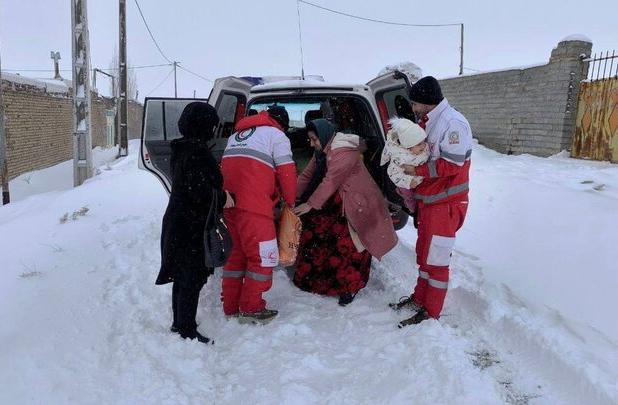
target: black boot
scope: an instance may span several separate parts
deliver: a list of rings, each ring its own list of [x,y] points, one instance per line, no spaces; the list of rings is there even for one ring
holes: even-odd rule
[[[398,324],[398,328],[402,328],[409,325],[415,325],[420,323],[423,321],[431,318],[428,314],[425,308],[421,308],[415,315],[409,318],[402,321]]]
[[[188,339],[192,340],[197,339],[200,343],[209,344],[214,344],[214,340],[212,340],[209,338],[201,334],[195,329],[195,330],[188,331],[184,332],[182,331],[178,331],[179,335],[184,339]]]
[[[345,306],[351,303],[354,299],[356,294],[347,293],[343,293],[339,298],[338,304],[341,306]]]

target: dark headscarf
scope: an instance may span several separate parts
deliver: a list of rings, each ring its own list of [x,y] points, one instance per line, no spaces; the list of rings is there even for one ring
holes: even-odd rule
[[[335,120],[337,124],[338,131],[345,133],[357,133],[360,123],[360,116],[354,105],[353,100],[343,100],[336,107],[335,116]]]
[[[213,138],[214,134],[214,128],[219,122],[219,118],[216,109],[207,103],[201,102],[190,102],[184,109],[178,121],[178,128],[180,133],[186,138],[198,139],[207,141]]]
[[[326,156],[324,150],[335,134],[335,128],[327,119],[317,119],[307,123],[307,130],[315,132],[320,141],[322,148],[319,152],[317,149],[314,153],[314,157],[316,166],[314,173],[306,189],[300,198],[300,203],[305,203],[311,196],[320,184],[325,176],[327,171]]]

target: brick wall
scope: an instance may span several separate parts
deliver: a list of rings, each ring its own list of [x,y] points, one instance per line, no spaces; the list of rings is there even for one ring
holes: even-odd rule
[[[549,63],[540,66],[444,79],[440,81],[444,94],[452,105],[465,115],[471,125],[475,137],[480,143],[498,151],[511,154],[529,153],[541,156],[548,156],[570,148],[571,140],[575,129],[576,105],[581,80],[586,78],[589,64],[582,61],[581,55],[590,55],[592,43],[580,41],[563,41],[552,51]]]
[[[9,176],[10,180],[28,171],[39,170],[73,158],[72,130],[72,102],[67,93],[49,93],[44,88],[2,80],[5,115],[5,124],[7,139],[7,158]],[[113,108],[113,100],[92,94],[92,147],[105,146],[107,127],[105,111]],[[129,139],[139,138],[141,131],[142,105],[132,101],[129,106]]]

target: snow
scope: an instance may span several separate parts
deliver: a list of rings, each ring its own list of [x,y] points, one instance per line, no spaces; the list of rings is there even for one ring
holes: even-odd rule
[[[348,88],[365,87],[364,85],[354,84],[347,84],[327,82],[311,79],[306,79],[304,80],[284,80],[266,84],[253,86],[250,91],[254,92],[257,91],[274,90],[290,88],[291,89],[311,87],[314,88]]]
[[[579,41],[591,43],[593,42],[588,36],[581,34],[572,34],[560,40],[560,42],[571,41]]]
[[[73,161],[69,160],[45,169],[26,173],[21,175],[10,181],[9,186],[10,194],[12,202],[20,201],[26,198],[34,195],[56,191],[70,190],[73,186]],[[115,159],[118,153],[118,147],[113,147],[109,148],[95,147],[92,154],[93,166],[96,172],[110,169],[109,163]]]
[[[69,89],[67,85],[63,80],[45,79],[38,79],[26,77],[18,74],[14,74],[2,72],[0,77],[3,79],[14,83],[27,85],[36,87],[41,89],[45,89],[48,93],[57,93],[64,94],[68,93]]]
[[[617,227],[618,167],[611,164],[570,159],[562,155],[546,159],[529,156],[504,156],[478,145],[474,146],[470,211],[454,252],[450,289],[442,319],[399,330],[395,325],[409,313],[396,314],[386,303],[409,293],[416,275],[414,263],[415,230],[409,226],[399,232],[400,244],[380,262],[375,261],[369,284],[346,309],[338,306],[336,300],[305,293],[295,288],[282,268],[275,272],[273,289],[266,296],[271,306],[280,310],[280,316],[267,326],[253,327],[225,319],[221,311],[219,269],[202,291],[198,319],[200,330],[216,340],[214,347],[181,340],[169,333],[171,287],[153,285],[159,266],[160,223],[168,198],[155,177],[136,168],[139,141],[131,141],[129,157],[103,165],[98,175],[77,188],[70,188],[70,172],[59,166],[32,174],[33,187],[51,184],[49,192],[20,199],[0,209],[0,252],[3,280],[0,286],[0,341],[3,347],[0,363],[0,403],[182,403],[255,404],[372,403],[405,404],[454,403],[609,404],[618,402],[618,333],[615,320],[617,276],[611,255]]]
[[[410,82],[413,83],[419,80],[423,76],[421,68],[415,64],[411,62],[402,62],[392,65],[388,65],[379,72],[377,76],[381,76],[390,72],[397,70],[407,75]]]

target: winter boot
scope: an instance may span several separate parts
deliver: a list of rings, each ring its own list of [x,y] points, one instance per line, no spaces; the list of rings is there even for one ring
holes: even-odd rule
[[[356,294],[347,293],[343,293],[339,298],[338,304],[341,306],[345,306],[351,303],[354,299]]]
[[[421,306],[417,304],[414,300],[414,294],[411,294],[413,295],[401,297],[398,303],[389,303],[389,307],[394,310],[397,311],[405,307],[415,312],[418,312],[421,308]]]
[[[246,313],[242,312],[238,315],[238,319],[240,324],[260,324],[264,325],[268,323],[274,319],[277,315],[279,311],[268,309],[264,309],[264,310],[252,313]]]
[[[409,318],[402,321],[398,324],[398,328],[402,328],[409,325],[415,325],[420,323],[423,321],[431,318],[428,314],[425,308],[421,308],[415,315]]]
[[[206,344],[214,344],[214,341],[198,332],[197,330],[193,330],[185,332],[179,330],[177,333],[184,339],[188,339],[192,340],[197,339],[198,342]]]

